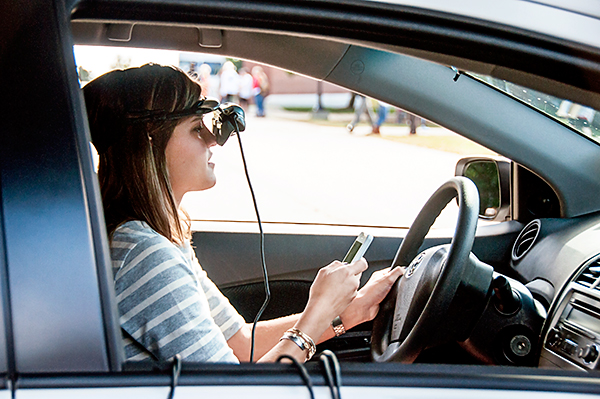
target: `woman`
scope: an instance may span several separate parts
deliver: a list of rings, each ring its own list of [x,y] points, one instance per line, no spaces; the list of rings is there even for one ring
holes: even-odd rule
[[[124,335],[126,358],[130,360],[156,359],[167,360],[178,354],[188,361],[236,362],[249,360],[251,329],[201,269],[191,248],[189,222],[179,205],[185,192],[210,189],[216,181],[210,148],[217,143],[197,112],[202,95],[200,86],[179,69],[154,65],[146,65],[142,67],[110,72],[89,83],[84,89],[92,139],[100,155],[99,177],[109,237],[121,327]],[[305,361],[314,349],[314,343],[335,336],[330,322],[339,315],[346,329],[375,317],[379,304],[402,271],[380,271],[357,293],[360,275],[368,267],[364,259],[350,265],[336,261],[321,269],[311,288],[308,302],[303,313],[257,323],[255,355],[262,361],[274,361],[283,353]]]
[[[264,70],[261,66],[254,66],[252,69],[253,83],[254,97],[257,108],[257,117],[265,117],[264,99],[268,96],[270,86],[268,77]]]
[[[248,111],[251,99],[253,96],[253,90],[254,80],[252,76],[246,68],[241,68],[239,72],[240,79],[239,98],[240,104],[246,113]]]
[[[239,94],[240,78],[235,66],[231,61],[226,61],[223,65],[220,72],[220,86],[219,90],[221,102],[235,102]]]

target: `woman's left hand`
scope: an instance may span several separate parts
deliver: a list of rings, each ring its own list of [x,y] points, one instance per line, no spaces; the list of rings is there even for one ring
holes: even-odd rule
[[[339,316],[347,329],[351,328],[364,322],[374,319],[378,312],[380,303],[386,296],[396,281],[404,272],[404,268],[396,267],[394,269],[388,268],[374,272],[366,284],[358,291],[356,296],[347,308]]]

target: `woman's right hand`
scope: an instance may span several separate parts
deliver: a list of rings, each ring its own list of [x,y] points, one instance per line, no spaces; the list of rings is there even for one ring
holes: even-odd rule
[[[310,337],[316,344],[329,327],[332,320],[343,312],[350,304],[356,296],[362,274],[368,267],[365,258],[348,265],[337,260],[320,269],[311,287],[308,302],[305,309],[295,322],[294,327]],[[278,343],[262,357],[259,361],[275,361],[282,355],[292,356],[300,361],[305,361],[307,354],[306,350],[302,350],[296,343],[286,339],[280,339]],[[274,328],[270,333],[267,328],[262,337],[278,330]]]
[[[359,287],[361,275],[368,267],[367,261],[363,258],[353,263],[349,264],[336,261],[320,269],[311,287],[308,302],[302,315],[301,319],[312,327],[321,329],[314,338],[318,339],[333,319],[344,311],[356,296]]]

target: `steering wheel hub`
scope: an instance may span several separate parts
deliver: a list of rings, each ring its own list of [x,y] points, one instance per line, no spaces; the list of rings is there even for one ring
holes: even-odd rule
[[[420,265],[425,256],[424,252],[420,254],[414,259],[406,270],[404,274],[404,278],[408,279],[411,278],[416,271]]]

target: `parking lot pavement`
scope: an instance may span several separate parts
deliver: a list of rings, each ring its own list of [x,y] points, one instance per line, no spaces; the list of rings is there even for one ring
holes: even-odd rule
[[[263,221],[325,223],[376,226],[408,226],[431,194],[445,181],[454,174],[454,167],[461,155],[408,145],[364,134],[358,129],[357,133],[349,134],[344,127],[316,124],[305,121],[285,119],[280,115],[270,114],[265,118],[258,118],[249,114],[247,118],[247,130],[242,133],[242,142]],[[242,165],[236,137],[232,137],[225,147],[215,148],[212,160],[216,163],[217,185],[211,190],[185,195],[184,204],[193,220],[229,220],[252,221],[256,219]],[[455,217],[452,212],[444,212],[439,219],[439,226],[455,226]],[[399,135],[403,127],[397,127]]]

